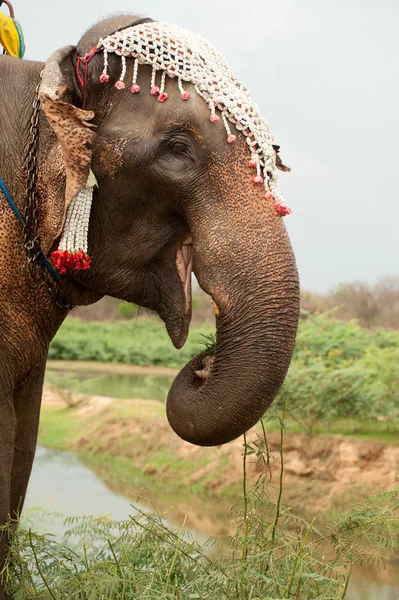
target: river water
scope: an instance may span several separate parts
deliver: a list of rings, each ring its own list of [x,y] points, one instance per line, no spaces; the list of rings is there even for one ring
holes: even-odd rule
[[[106,396],[124,399],[135,398],[148,399],[152,399],[165,402],[168,391],[174,378],[173,376],[125,374],[112,374],[76,372],[66,372],[47,369],[46,374],[45,383],[56,385],[59,388],[65,388],[73,392],[93,395]]]
[[[129,499],[108,489],[100,479],[72,453],[56,451],[38,447],[25,507],[46,507],[53,511],[71,516],[108,514],[112,519],[123,520],[135,512]],[[168,377],[125,375],[92,375],[48,372],[47,381],[77,392],[123,398],[139,397],[164,401],[172,378]],[[346,600],[399,600],[399,575],[373,572],[366,566],[354,572]],[[129,498],[136,498],[141,495],[141,489],[129,492]],[[199,514],[202,510],[201,503],[195,502],[194,511]],[[199,541],[205,541],[204,535],[198,530],[197,535]],[[43,522],[43,529],[48,531],[48,524]],[[56,535],[62,532],[52,530]]]

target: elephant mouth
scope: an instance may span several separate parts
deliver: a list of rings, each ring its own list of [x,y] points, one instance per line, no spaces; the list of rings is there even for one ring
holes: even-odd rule
[[[187,235],[179,240],[175,246],[170,247],[170,253],[162,256],[164,261],[160,266],[162,273],[156,272],[154,279],[154,285],[158,292],[158,302],[147,303],[152,309],[157,311],[159,316],[165,323],[168,334],[174,346],[178,349],[183,347],[187,339],[191,318],[192,309],[191,276],[193,269],[193,249],[191,236]]]
[[[191,296],[191,276],[193,264],[192,251],[192,239],[190,235],[182,241],[181,245],[177,250],[176,263],[178,274],[183,286],[184,298],[184,315],[188,317],[191,313],[191,305],[192,301]]]

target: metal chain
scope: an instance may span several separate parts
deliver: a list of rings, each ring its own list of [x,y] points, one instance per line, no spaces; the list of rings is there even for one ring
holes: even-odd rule
[[[76,306],[72,304],[63,304],[58,301],[54,290],[50,282],[49,276],[47,271],[44,265],[42,260],[39,260],[36,264],[38,266],[41,278],[46,287],[50,297],[54,304],[59,308],[65,310],[65,309],[70,310]]]
[[[39,94],[40,82],[35,89],[35,98],[33,104],[33,112],[30,123],[30,139],[25,167],[27,174],[26,194],[25,223],[24,231],[25,239],[24,247],[26,248],[28,263],[36,263],[40,255],[39,224],[39,206],[36,188],[37,184],[38,164],[37,158],[38,142],[38,128],[40,108],[41,108]]]
[[[25,218],[24,237],[24,246],[26,250],[28,266],[32,264],[36,264],[39,270],[42,282],[44,283],[53,302],[58,308],[71,310],[75,305],[60,303],[56,298],[56,294],[50,282],[49,275],[43,262],[41,253],[39,216],[40,218],[37,190],[38,158],[39,119],[41,106],[39,94],[40,81],[35,90],[35,98],[33,104],[33,111],[30,123],[30,139],[25,167],[27,173]],[[40,79],[42,78],[43,70],[40,75]]]

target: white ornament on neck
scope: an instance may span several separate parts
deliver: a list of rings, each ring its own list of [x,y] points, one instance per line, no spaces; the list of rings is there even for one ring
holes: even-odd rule
[[[91,260],[88,254],[88,232],[91,208],[92,204],[94,187],[98,186],[94,173],[90,171],[86,184],[72,201],[67,210],[65,225],[63,231],[59,244],[58,250],[52,253],[52,258],[56,267],[59,269],[60,273],[65,273],[68,269],[79,270],[84,270],[89,268]]]

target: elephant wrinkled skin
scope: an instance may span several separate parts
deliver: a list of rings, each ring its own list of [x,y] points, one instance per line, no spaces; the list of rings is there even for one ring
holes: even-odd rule
[[[271,403],[282,384],[291,359],[298,320],[299,287],[295,261],[282,219],[255,184],[247,167],[248,150],[244,137],[237,133],[237,144],[226,144],[222,123],[211,124],[206,104],[191,90],[190,102],[182,102],[176,84],[168,86],[169,100],[162,104],[149,94],[120,93],[113,85],[100,85],[101,56],[94,56],[90,64],[86,107],[82,109],[82,92],[75,75],[76,54],[83,56],[101,37],[133,22],[135,17],[121,16],[101,22],[84,35],[77,47],[66,47],[54,54],[46,65],[0,56],[0,173],[22,213],[25,206],[26,171],[24,166],[35,90],[45,65],[41,90],[42,109],[39,122],[38,179],[41,245],[48,256],[57,246],[68,205],[85,183],[91,166],[98,181],[90,220],[89,249],[93,260],[90,270],[62,276],[58,296],[60,303],[89,304],[106,294],[153,309],[163,318],[173,343],[178,348],[185,343],[191,316],[190,278],[192,266],[200,285],[212,298],[216,308],[217,342],[213,364],[197,357],[180,372],[168,393],[167,416],[173,428],[183,439],[199,445],[218,445],[232,440],[254,425]],[[27,269],[22,228],[0,192],[0,525],[17,516],[22,507],[35,451],[44,369],[49,344],[68,312],[54,304],[34,269]],[[151,68],[142,66],[139,76],[149,84]],[[119,70],[116,56],[109,56],[109,73]],[[5,536],[0,542],[0,564],[6,548]],[[132,70],[132,59],[127,60],[128,78]],[[6,597],[0,586],[0,600]]]

